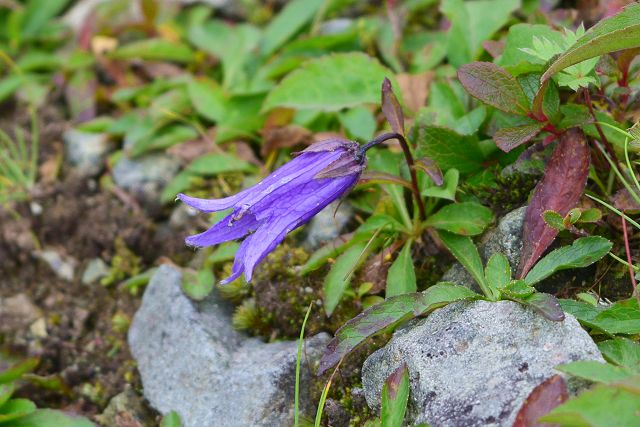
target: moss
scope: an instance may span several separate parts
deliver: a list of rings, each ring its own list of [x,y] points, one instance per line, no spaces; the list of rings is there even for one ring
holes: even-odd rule
[[[107,286],[122,281],[127,278],[135,276],[140,273],[142,264],[142,259],[129,249],[121,236],[118,236],[115,240],[115,253],[111,261],[111,265],[108,275],[101,279],[101,284]]]
[[[505,176],[496,171],[495,178],[496,187],[482,186],[476,186],[472,187],[467,185],[462,186],[464,190],[479,198],[481,203],[491,208],[494,213],[499,217],[525,204],[531,192],[540,178],[536,175],[515,173]]]

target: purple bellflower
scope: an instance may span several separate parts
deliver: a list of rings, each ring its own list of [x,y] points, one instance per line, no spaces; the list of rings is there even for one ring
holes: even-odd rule
[[[333,138],[313,144],[301,152],[295,158],[272,173],[259,183],[232,196],[220,199],[201,199],[179,194],[178,198],[188,205],[205,213],[233,209],[231,213],[203,233],[185,238],[188,245],[200,247],[210,246],[245,237],[236,254],[231,275],[220,283],[225,284],[237,279],[244,272],[247,282],[251,281],[254,268],[282,241],[288,233],[306,223],[323,208],[350,190],[357,182],[366,165],[365,151],[369,147],[339,138]]]

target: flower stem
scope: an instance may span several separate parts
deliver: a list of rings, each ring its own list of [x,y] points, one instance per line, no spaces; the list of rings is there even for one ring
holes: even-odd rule
[[[420,195],[414,164],[414,160],[408,143],[402,134],[393,132],[394,133],[387,133],[380,135],[360,148],[361,152],[364,153],[372,147],[390,139],[397,139],[399,142],[404,154],[409,170],[411,181],[412,192],[418,207],[421,220],[426,220],[426,212],[423,200]]]

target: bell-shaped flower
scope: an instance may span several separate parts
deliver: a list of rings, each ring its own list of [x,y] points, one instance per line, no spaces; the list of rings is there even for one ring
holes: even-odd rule
[[[357,143],[337,138],[314,143],[296,157],[272,173],[259,183],[232,196],[220,199],[201,199],[179,194],[178,198],[188,205],[203,212],[212,212],[232,209],[231,213],[204,232],[187,238],[186,243],[192,246],[205,247],[245,237],[236,253],[231,276],[220,282],[224,284],[236,279],[244,272],[246,280],[250,282],[255,267],[282,241],[288,233],[306,223],[323,208],[350,190],[357,182],[366,165],[366,158],[362,149]]]

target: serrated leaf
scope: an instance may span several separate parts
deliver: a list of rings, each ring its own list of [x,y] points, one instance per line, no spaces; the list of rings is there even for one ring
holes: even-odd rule
[[[485,229],[493,220],[493,212],[488,208],[476,202],[464,202],[462,203],[456,203],[447,205],[434,214],[428,217],[425,223],[428,226],[458,234],[469,236],[481,234]]]
[[[589,266],[603,257],[609,252],[612,247],[612,243],[608,240],[599,236],[590,236],[577,239],[569,246],[562,247],[551,252],[543,258],[532,268],[524,279],[530,286],[541,281],[557,271],[573,268],[581,268]]]
[[[297,109],[311,109],[325,111],[336,111],[346,108],[359,106],[365,103],[378,103],[380,98],[379,92],[380,84],[387,76],[393,80],[393,73],[384,67],[375,59],[361,53],[340,53],[309,60],[298,69],[287,76],[268,95],[262,107],[263,111],[278,107],[287,107]]]
[[[506,298],[521,299],[526,298],[530,296],[535,292],[535,288],[528,285],[522,280],[512,280],[504,287],[500,289],[500,293]]]
[[[335,263],[332,266],[324,281],[323,287],[324,291],[324,307],[328,317],[331,315],[343,296],[345,290],[351,281],[352,273],[363,260],[363,253],[366,247],[366,242],[359,242],[349,248],[337,258]]]
[[[411,243],[410,239],[403,247],[397,257],[392,264],[388,271],[385,296],[387,298],[407,293],[416,292],[417,288],[415,271],[411,254]]]
[[[110,53],[109,56],[116,59],[139,59],[153,61],[171,61],[183,63],[187,63],[193,61],[195,57],[193,50],[188,45],[159,38],[152,38],[129,43],[118,48]]]
[[[610,362],[623,367],[629,368],[638,373],[640,373],[640,344],[627,338],[621,337],[617,337],[617,338],[600,342],[598,344],[599,349],[605,358]]]
[[[568,426],[609,427],[613,426],[622,427],[633,427],[638,425],[638,413],[640,409],[640,399],[638,394],[622,389],[599,385],[594,388],[584,392],[578,396],[553,409],[549,414],[541,418],[540,422],[551,423],[557,423]]]
[[[381,427],[401,427],[403,423],[409,396],[409,376],[407,366],[403,362],[385,381],[381,395]]]
[[[496,288],[505,288],[511,281],[511,268],[508,260],[504,254],[500,253],[495,253],[489,259],[485,268],[485,276],[487,283]]]
[[[523,278],[546,250],[556,237],[558,231],[550,227],[544,222],[542,215],[544,211],[553,210],[563,216],[578,203],[585,187],[589,171],[590,153],[584,134],[579,129],[571,129],[563,134],[546,166],[544,176],[535,188],[530,202],[526,209],[523,230],[523,247],[519,264],[517,278]]]
[[[382,95],[381,106],[384,116],[394,132],[404,135],[404,117],[401,105],[394,93],[391,82],[388,78],[384,78],[382,85],[381,94]]]
[[[632,3],[623,9],[620,13],[604,19],[591,28],[581,37],[577,40],[575,44],[553,61],[542,76],[542,81],[546,81],[554,74],[568,67],[586,60],[608,53],[640,46],[640,4]]]
[[[563,217],[556,212],[551,210],[545,210],[542,215],[545,223],[556,230],[561,231],[565,229]]]
[[[337,363],[365,340],[370,337],[396,326],[401,323],[414,317],[426,314],[436,309],[455,301],[482,298],[477,294],[465,287],[447,283],[439,283],[420,293],[398,295],[366,310],[347,322],[336,332],[335,336],[329,343],[321,360],[318,375],[320,375]]]
[[[560,365],[555,367],[556,370],[584,379],[595,382],[609,384],[634,376],[632,371],[606,363],[599,362],[591,360],[582,360]]]
[[[434,160],[442,170],[456,169],[462,174],[467,174],[477,172],[484,169],[483,163],[485,157],[483,152],[480,148],[476,137],[472,136],[463,136],[450,129],[434,126],[416,126],[414,137],[410,139],[417,143],[419,149],[420,155],[428,157]]]
[[[508,152],[517,147],[528,142],[540,133],[545,124],[538,122],[526,124],[513,127],[503,128],[499,129],[494,135],[493,138],[497,146],[504,152]]]
[[[580,323],[591,328],[601,331],[611,336],[615,334],[635,334],[640,333],[640,309],[635,298],[629,299],[617,302],[606,308],[599,306],[595,307],[588,303],[570,300],[561,300],[560,302],[564,310],[571,314],[578,319]]]
[[[486,62],[476,62],[463,65],[458,71],[458,78],[465,89],[469,93],[483,102],[505,112],[518,115],[525,115],[530,112],[529,101],[515,77],[502,68],[492,63]]]

